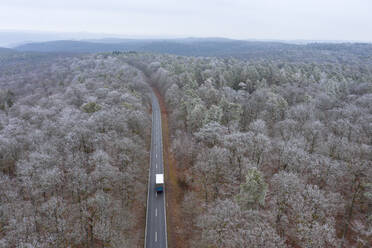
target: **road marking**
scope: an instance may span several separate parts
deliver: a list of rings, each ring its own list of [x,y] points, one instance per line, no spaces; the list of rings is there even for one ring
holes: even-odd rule
[[[157,155],[156,153],[156,157],[157,159]]]
[[[155,242],[157,242],[157,232],[155,232]]]
[[[156,198],[157,196],[157,191],[156,193]]]
[[[157,165],[156,163],[156,167],[157,169]]]
[[[155,216],[157,216],[157,207],[155,211]]]

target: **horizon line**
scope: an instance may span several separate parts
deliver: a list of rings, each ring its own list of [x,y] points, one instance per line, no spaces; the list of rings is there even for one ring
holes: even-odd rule
[[[223,39],[239,41],[254,41],[271,42],[310,43],[317,43],[315,42],[324,43],[372,43],[372,41],[349,39],[320,39],[290,38],[286,39],[274,38],[240,38],[224,36],[207,36],[187,35],[173,34],[175,35],[167,34],[131,34],[109,33],[105,33],[85,31],[54,31],[36,30],[14,29],[0,29],[0,33],[22,33],[36,35],[41,34],[48,35],[69,35],[71,36],[76,35],[97,36],[95,37],[68,37],[59,39],[51,37],[40,40],[33,40],[33,39],[16,42],[14,43],[35,43],[53,41],[71,40],[78,41],[96,40],[111,39],[133,39],[146,40],[155,39],[159,40],[180,39]],[[7,47],[12,45],[11,43],[7,43]]]

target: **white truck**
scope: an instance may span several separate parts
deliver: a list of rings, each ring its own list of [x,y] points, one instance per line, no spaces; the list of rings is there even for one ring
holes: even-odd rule
[[[156,192],[163,192],[164,184],[164,175],[162,174],[156,174],[156,181],[155,188]]]

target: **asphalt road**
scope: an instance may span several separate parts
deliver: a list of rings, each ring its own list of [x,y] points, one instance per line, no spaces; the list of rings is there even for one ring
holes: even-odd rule
[[[146,217],[145,246],[145,248],[167,248],[167,238],[165,198],[165,187],[163,193],[156,193],[155,188],[155,174],[164,174],[163,163],[162,131],[160,107],[156,96],[152,92],[152,130],[151,137],[150,160],[149,182],[148,187],[147,212]],[[166,183],[165,178],[164,176],[164,183]]]

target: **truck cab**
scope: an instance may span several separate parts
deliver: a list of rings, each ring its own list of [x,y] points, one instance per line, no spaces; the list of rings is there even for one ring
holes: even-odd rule
[[[162,174],[156,174],[156,180],[155,191],[158,192],[163,192],[164,184],[164,175]]]

